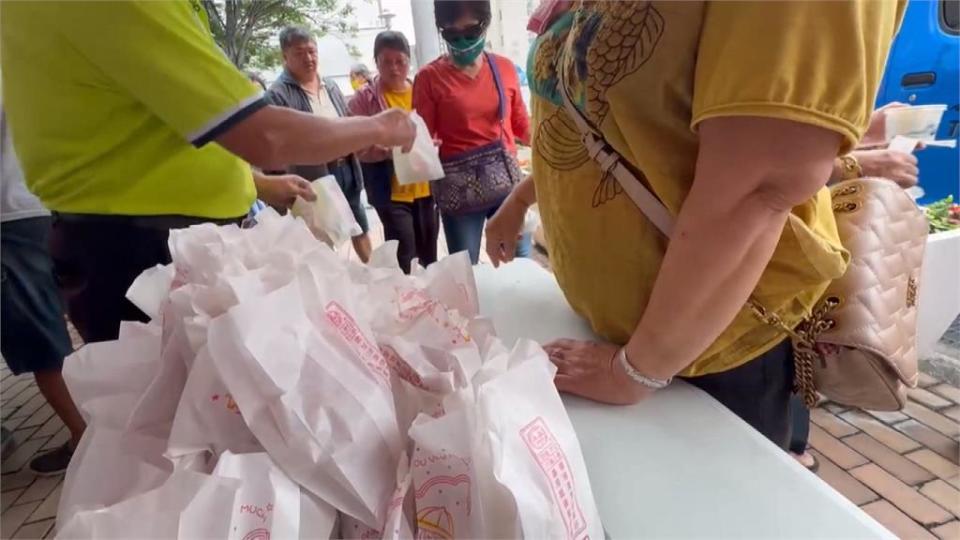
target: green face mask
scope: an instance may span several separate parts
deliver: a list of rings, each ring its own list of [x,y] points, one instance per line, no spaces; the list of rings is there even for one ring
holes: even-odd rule
[[[461,66],[466,66],[471,64],[484,52],[485,36],[480,36],[473,39],[462,37],[452,41],[447,41],[450,56],[454,63]]]

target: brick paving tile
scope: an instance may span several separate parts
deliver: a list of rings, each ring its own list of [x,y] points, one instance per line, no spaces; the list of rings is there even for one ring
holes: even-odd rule
[[[65,425],[55,436],[51,437],[47,443],[41,448],[41,452],[49,450],[60,447],[67,442],[70,438],[70,434]]]
[[[910,417],[900,412],[894,411],[865,411],[865,412],[887,424],[892,424],[906,420]]]
[[[34,389],[27,381],[8,392],[4,391],[2,395],[3,403],[1,408],[4,416],[21,406],[35,394]]]
[[[34,437],[34,433],[40,428],[37,426],[29,427],[13,431],[13,435],[18,445]]]
[[[55,519],[50,519],[41,521],[22,526],[16,532],[13,537],[14,540],[21,539],[38,540],[46,537],[53,527],[55,523]]]
[[[33,457],[37,450],[41,448],[47,439],[33,439],[25,442],[21,442],[15,451],[7,459],[2,461],[2,470],[4,473],[17,471],[23,468]]]
[[[937,539],[935,537],[905,514],[886,501],[880,500],[862,507],[863,510],[900,539],[905,540],[920,540]]]
[[[833,462],[838,466],[846,470],[867,463],[868,460],[816,425],[811,425],[809,439],[810,445]]]
[[[861,433],[856,435],[844,438],[843,442],[865,457],[905,483],[911,485],[915,485],[935,479],[934,474],[883,445],[868,435]]]
[[[933,528],[932,531],[940,540],[955,540],[960,538],[960,521],[955,520],[949,523]]]
[[[938,479],[924,484],[919,492],[924,495],[950,512],[956,517],[960,517],[960,491],[943,481]]]
[[[945,436],[914,420],[908,420],[908,421],[897,424],[894,427],[945,458],[955,463],[960,464],[960,444],[958,441]]]
[[[25,469],[23,470],[9,474],[3,474],[0,480],[0,488],[3,492],[25,488],[29,486],[36,479],[36,475]]]
[[[956,478],[960,473],[960,466],[954,464],[928,449],[922,449],[905,455],[907,458],[935,474],[938,478],[949,481]]]
[[[912,418],[922,423],[947,436],[955,438],[960,434],[960,423],[954,420],[914,402],[908,402],[904,409],[905,413]]]
[[[818,407],[811,410],[811,421],[836,438],[840,438],[857,433],[858,429],[823,408]]]
[[[935,385],[940,384],[939,380],[925,373],[919,373],[918,384],[919,387],[924,388]]]
[[[45,398],[38,392],[11,416],[20,420],[6,420],[8,429],[16,429],[20,424],[24,422],[38,410],[47,404]]]
[[[846,406],[831,402],[827,402],[821,407],[836,415],[839,415],[844,412],[845,412],[851,409]]]
[[[0,494],[0,512],[5,512],[17,499],[23,493],[24,489],[20,489],[16,490],[5,491]]]
[[[43,425],[48,420],[55,415],[55,413],[49,404],[46,403],[42,406],[23,422],[19,426],[19,428],[30,427],[38,427]]]
[[[57,416],[55,415],[48,420],[41,428],[37,430],[33,436],[36,437],[52,436],[57,434],[65,426],[62,420]]]
[[[934,409],[941,409],[953,405],[950,401],[925,389],[919,388],[908,389],[908,398]]]
[[[7,378],[0,382],[0,392],[5,393],[11,389],[11,388],[25,384],[29,384],[33,378],[28,374],[23,374],[16,377],[11,378]]]
[[[960,423],[960,406],[955,406],[957,407],[952,407],[941,411],[943,414],[959,423]]]
[[[956,404],[960,404],[960,388],[954,387],[947,384],[941,384],[928,389],[932,392],[946,398]]]
[[[63,484],[61,482],[55,489],[29,517],[27,522],[33,522],[56,517],[57,509]]]
[[[10,538],[15,532],[40,505],[41,501],[39,501],[13,506],[2,513],[0,517],[0,538]]]
[[[941,507],[894,477],[875,464],[872,463],[850,470],[850,474],[862,482],[903,512],[919,523],[928,527],[948,522],[952,519],[952,515]]]
[[[859,411],[849,411],[840,415],[840,417],[849,422],[876,439],[886,446],[901,454],[922,447],[919,443],[866,414]]]
[[[878,495],[858,480],[814,450],[811,452],[820,461],[820,465],[817,475],[828,484],[850,501],[859,506],[879,499]]]
[[[20,497],[17,501],[17,504],[42,500],[48,496],[55,489],[62,479],[60,476],[54,476],[50,477],[38,477],[34,483],[22,493]]]

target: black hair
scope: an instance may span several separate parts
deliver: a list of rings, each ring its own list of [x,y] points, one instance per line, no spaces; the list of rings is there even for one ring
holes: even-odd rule
[[[302,27],[294,26],[288,26],[282,30],[279,36],[279,41],[281,50],[285,50],[289,47],[298,43],[305,41],[316,42],[313,36],[309,31]]]
[[[480,23],[483,27],[487,27],[491,21],[492,17],[490,0],[434,0],[435,21],[438,28],[445,28],[450,26],[464,15],[471,15],[477,18]]]
[[[404,53],[409,57],[411,53],[409,44],[404,34],[397,31],[388,30],[379,33],[375,38],[373,55],[375,60],[379,57],[380,52],[384,49],[388,49]]]

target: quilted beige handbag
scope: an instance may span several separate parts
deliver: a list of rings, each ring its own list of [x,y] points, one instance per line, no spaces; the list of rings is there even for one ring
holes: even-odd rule
[[[792,337],[795,367],[794,391],[801,396],[808,407],[816,406],[819,393],[836,403],[874,410],[897,410],[905,407],[907,387],[915,387],[918,378],[917,325],[917,304],[920,273],[928,229],[927,219],[911,198],[892,181],[878,178],[864,178],[840,183],[831,188],[834,211],[842,244],[850,252],[851,260],[846,273],[832,283],[811,314],[795,328],[788,327],[775,313],[769,312],[751,296],[747,304],[757,317]],[[612,175],[636,205],[663,234],[670,236],[673,217],[659,199],[646,188],[623,163],[623,159],[589,123],[571,101],[561,83],[565,109],[577,125],[588,153],[606,175]]]

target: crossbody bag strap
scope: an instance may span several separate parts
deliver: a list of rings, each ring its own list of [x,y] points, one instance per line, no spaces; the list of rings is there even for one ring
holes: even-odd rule
[[[565,109],[580,131],[582,141],[589,155],[600,167],[604,175],[612,175],[633,202],[640,210],[665,236],[670,237],[675,219],[666,207],[633,173],[624,163],[622,156],[607,144],[602,134],[593,128],[581,112],[573,103],[569,95],[569,90],[564,82],[566,78],[565,73],[560,78],[559,86]]]

